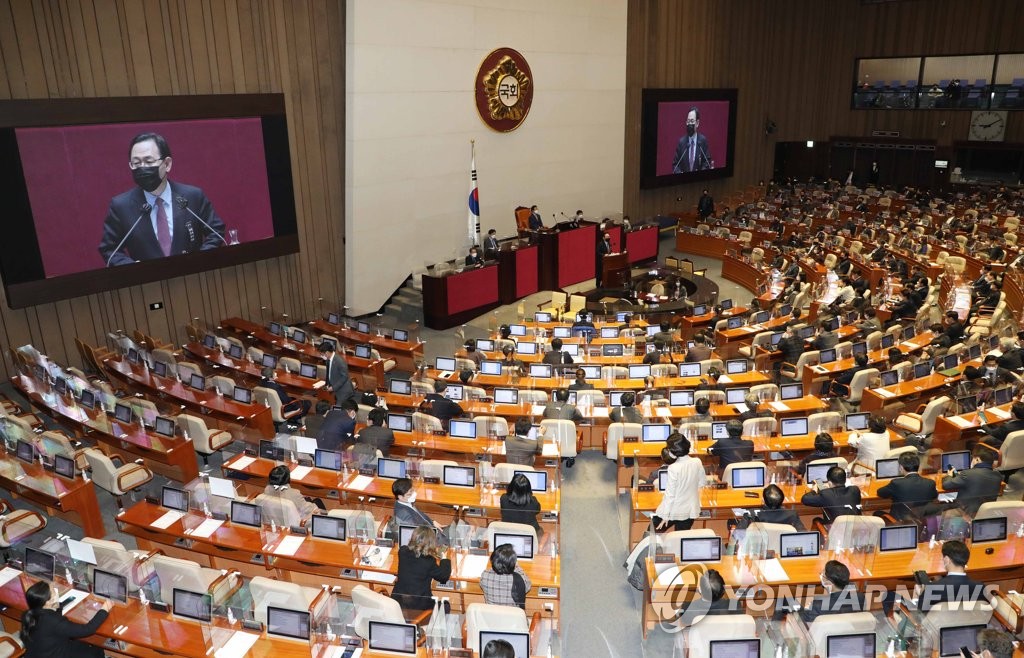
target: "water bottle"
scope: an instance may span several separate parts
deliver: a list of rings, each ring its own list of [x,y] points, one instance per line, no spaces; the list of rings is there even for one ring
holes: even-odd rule
[[[149,602],[145,592],[145,588],[141,587],[139,590],[139,598],[140,604],[144,606],[148,606]]]

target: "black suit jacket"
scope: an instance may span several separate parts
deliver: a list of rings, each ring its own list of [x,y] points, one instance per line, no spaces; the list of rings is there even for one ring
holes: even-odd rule
[[[560,350],[559,351],[551,350],[544,354],[542,361],[544,363],[553,365],[570,364],[575,363],[573,359],[567,352]]]
[[[439,394],[435,393],[425,396],[425,400],[429,401],[431,405],[429,413],[441,420],[443,427],[447,430],[451,418],[463,415],[463,409],[455,402],[446,398]]]
[[[397,578],[391,596],[405,608],[413,610],[427,610],[433,606],[431,586],[433,579],[445,584],[450,578],[452,566],[449,559],[438,560],[426,555],[418,557],[406,546],[399,548]]]
[[[354,396],[355,392],[349,373],[347,361],[340,354],[335,353],[331,359],[327,364],[327,385],[331,386],[338,404]]]
[[[1024,430],[1024,419],[1013,419],[993,426],[987,425],[982,427],[982,431],[986,433],[989,438],[984,439],[984,442],[995,447],[1000,447],[1010,433],[1017,431]]]
[[[915,472],[905,476],[892,479],[889,483],[879,488],[877,493],[879,497],[892,499],[891,513],[901,521],[913,521],[919,518],[924,507],[937,499],[937,490],[934,480],[930,478],[924,478]]]
[[[530,214],[529,219],[529,223],[528,225],[531,230],[537,230],[543,227],[543,221],[541,215],[535,212]]]
[[[62,614],[54,610],[41,610],[38,616],[37,623],[32,633],[24,654],[26,658],[101,658],[105,655],[100,647],[76,641],[94,634],[109,615],[106,611],[98,611],[87,624],[81,624],[65,619]]]
[[[843,590],[826,595],[815,596],[808,607],[800,611],[800,617],[806,623],[811,623],[819,616],[825,614],[860,612],[865,610],[864,596],[851,587],[847,587]]]
[[[807,506],[823,508],[825,519],[829,524],[840,515],[860,515],[862,511],[857,507],[861,502],[861,494],[859,488],[852,486],[834,487],[823,489],[818,493],[810,491],[803,495],[801,503]]]
[[[387,457],[391,448],[395,442],[395,438],[392,430],[388,428],[374,425],[368,425],[361,430],[358,435],[357,443],[366,444],[381,452],[383,456]]]
[[[711,169],[711,164],[706,136],[701,133],[697,133],[692,137],[684,136],[679,140],[673,161],[673,173],[681,173]],[[695,155],[692,169],[689,160],[690,139],[695,140]]]
[[[99,246],[99,252],[105,264],[110,260],[110,267],[164,257],[151,221],[151,213],[144,213],[132,232],[132,227],[142,212],[142,207],[146,202],[145,193],[140,187],[135,188],[114,197],[111,201]],[[182,197],[188,201],[188,209],[179,208],[176,202],[172,201],[172,208],[165,209],[173,223],[171,256],[216,248],[224,244],[222,237],[225,232],[224,222],[217,216],[212,205],[200,188],[180,183],[169,181],[173,200]],[[187,209],[193,211],[217,232],[218,236],[195,218]],[[123,245],[115,252],[119,244],[131,230],[130,235]]]
[[[350,417],[346,412],[340,409],[333,409],[324,417],[317,440],[318,447],[323,450],[340,451],[354,443],[353,435],[355,430],[355,419]]]
[[[985,600],[984,589],[984,583],[972,580],[965,574],[948,574],[925,586],[917,602],[918,608],[922,611],[927,611],[936,604],[952,600],[967,601],[976,601]]]
[[[706,217],[714,213],[715,209],[713,197],[709,195],[703,195],[699,198],[698,205],[698,212],[701,217]]]
[[[945,491],[959,491],[956,500],[957,505],[969,515],[973,517],[982,503],[996,500],[1000,492],[1002,481],[1002,476],[990,467],[984,467],[979,465],[960,472],[954,477],[947,476],[942,479],[942,486]]]
[[[767,509],[763,508],[755,511],[757,521],[765,523],[770,523],[791,525],[798,531],[803,531],[805,528],[796,511],[792,509]]]
[[[749,461],[753,458],[754,446],[753,441],[740,439],[735,439],[730,437],[717,440],[709,449],[710,454],[718,455],[719,461],[719,466],[721,472],[729,465],[738,462]]]

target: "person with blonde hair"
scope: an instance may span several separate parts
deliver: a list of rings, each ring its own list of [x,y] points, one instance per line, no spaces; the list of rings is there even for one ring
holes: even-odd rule
[[[451,575],[452,567],[451,560],[445,557],[448,549],[438,543],[436,531],[431,526],[421,525],[415,529],[407,545],[399,547],[397,577],[391,597],[400,603],[403,609],[412,610],[427,610],[433,607],[431,583],[434,579],[440,583],[447,583]]]

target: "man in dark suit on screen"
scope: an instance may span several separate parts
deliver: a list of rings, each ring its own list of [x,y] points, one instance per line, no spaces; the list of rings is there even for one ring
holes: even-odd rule
[[[171,151],[165,139],[156,133],[141,133],[131,141],[129,165],[137,187],[112,198],[98,251],[108,267],[211,249],[226,244],[224,223],[217,215],[201,188],[167,180],[172,164]]]
[[[700,110],[696,107],[691,107],[687,115],[686,124],[686,135],[679,140],[673,163],[673,173],[685,173],[710,169],[714,166],[709,156],[709,151],[706,136],[698,132],[700,121]]]

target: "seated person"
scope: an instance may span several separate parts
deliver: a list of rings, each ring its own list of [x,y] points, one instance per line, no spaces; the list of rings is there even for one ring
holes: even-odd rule
[[[921,477],[919,473],[920,459],[916,452],[904,452],[898,457],[901,476],[893,479],[878,489],[877,494],[880,498],[892,499],[890,513],[901,522],[917,522],[933,511],[932,507],[937,498],[936,485],[934,479]]]
[[[306,399],[294,399],[287,393],[286,389],[277,382],[277,374],[275,368],[268,366],[264,366],[261,371],[261,381],[260,386],[273,390],[279,399],[282,407],[282,413],[286,414],[291,412],[295,409],[300,409],[301,413],[291,419],[293,421],[301,421],[309,411],[312,405],[310,401]]]
[[[515,550],[511,544],[502,544],[493,549],[490,559],[490,567],[481,574],[479,583],[484,595],[485,603],[492,605],[516,606],[525,609],[525,596],[532,586],[530,578],[517,563],[517,556]]]
[[[668,320],[660,322],[659,331],[648,338],[648,342],[659,342],[669,347],[673,345],[676,339],[676,335],[672,330],[671,324]]]
[[[432,588],[432,580],[443,584],[449,581],[452,569],[451,560],[446,557],[447,548],[438,542],[437,534],[431,526],[419,526],[413,532],[408,544],[399,548],[398,557],[397,577],[391,596],[395,600],[406,610],[429,610],[433,607]]]
[[[548,419],[571,420],[575,423],[583,422],[584,418],[576,406],[568,402],[569,396],[568,389],[560,388],[553,391],[553,401],[546,405],[543,414],[543,418]]]
[[[734,463],[749,461],[753,458],[754,448],[754,441],[742,439],[743,423],[736,419],[731,419],[726,424],[727,437],[717,440],[709,449],[709,454],[719,456],[719,474],[723,473],[727,466]]]
[[[304,420],[303,425],[304,434],[307,436],[319,437],[326,417],[332,408],[331,404],[324,400],[319,400],[314,407],[315,413],[307,416]]]
[[[746,410],[742,412],[738,418],[741,422],[753,418],[769,418],[773,417],[773,413],[769,409],[759,410],[761,404],[757,395],[749,392],[744,398],[744,403]]]
[[[425,513],[418,509],[415,505],[417,494],[412,480],[408,478],[398,478],[392,484],[392,492],[395,498],[393,513],[393,521],[395,528],[395,536],[397,540],[397,528],[402,525],[409,526],[418,526],[425,525],[435,528],[438,532],[438,541],[445,546],[449,546],[449,541],[442,525],[433,520]]]
[[[357,443],[367,445],[379,451],[383,457],[388,457],[395,440],[392,430],[387,427],[387,410],[375,406],[368,414],[368,425],[357,434]]]
[[[867,354],[858,354],[854,356],[854,366],[842,372],[830,382],[829,391],[830,396],[844,398],[848,398],[851,392],[850,386],[856,374],[868,367],[869,360]]]
[[[500,362],[503,369],[515,368],[521,371],[524,367],[523,362],[515,357],[515,350],[512,346],[506,345],[502,350],[503,358]]]
[[[707,360],[712,358],[712,348],[708,345],[706,335],[702,332],[697,332],[693,338],[694,346],[689,348],[684,359],[685,363],[696,363],[702,361]]]
[[[514,464],[533,465],[537,455],[541,454],[543,445],[540,440],[529,438],[532,425],[528,417],[520,417],[515,421],[514,433],[506,436],[504,443],[507,462]]]
[[[988,436],[983,437],[983,442],[995,448],[999,448],[1010,433],[1017,431],[1024,430],[1024,402],[1017,401],[1012,404],[1011,408],[1012,418],[1008,420],[995,425],[983,424],[979,429]]]
[[[993,450],[983,445],[978,445],[973,449],[971,467],[958,473],[952,467],[942,481],[943,491],[957,491],[956,505],[972,518],[982,503],[996,500],[1000,493],[1003,480],[1001,474],[993,469],[993,465],[997,455]]]
[[[263,493],[267,497],[279,497],[291,502],[295,507],[303,524],[305,523],[318,507],[324,509],[322,501],[318,504],[302,496],[300,492],[290,487],[290,472],[286,464],[273,467],[268,475],[268,483],[265,487]],[[263,509],[264,523],[272,519],[280,525],[285,525],[286,518],[274,518],[275,514],[267,509]]]
[[[1003,630],[985,628],[979,630],[976,637],[976,651],[973,655],[983,658],[1012,658],[1014,651],[1014,641],[1013,636]]]
[[[466,359],[473,361],[477,369],[479,369],[482,362],[488,358],[484,354],[477,349],[476,340],[470,339],[465,342],[464,348],[466,353]]]
[[[696,390],[716,390],[724,392],[726,391],[726,385],[718,382],[722,374],[720,370],[716,367],[709,367],[706,377],[702,377],[699,384],[697,385]]]
[[[1020,377],[1008,369],[1004,368],[998,366],[998,357],[992,353],[985,356],[981,370],[981,374],[982,378],[988,380],[990,385],[1007,384],[1014,384],[1020,382]]]
[[[886,427],[886,421],[884,417],[873,413],[868,420],[868,431],[863,433],[852,432],[848,438],[848,445],[857,449],[856,465],[860,465],[857,470],[863,471],[869,469],[872,473],[875,469],[875,462],[885,457],[890,448],[890,434]]]
[[[800,611],[800,617],[808,625],[821,615],[860,612],[866,610],[863,594],[859,593],[854,585],[850,585],[850,572],[847,566],[836,560],[829,560],[825,565],[820,581],[825,590],[825,594],[814,597],[806,608]]]
[[[440,420],[444,429],[447,431],[451,418],[463,415],[464,411],[459,404],[443,396],[448,386],[448,382],[442,379],[437,379],[434,383],[434,393],[425,396],[425,401],[430,403],[426,413],[434,416]]]
[[[575,363],[572,357],[569,353],[562,350],[563,343],[561,339],[556,337],[551,342],[551,349],[544,356],[542,362],[546,364],[557,365]]]
[[[686,611],[687,615],[713,615],[744,614],[744,609],[740,606],[735,604],[732,600],[725,598],[726,589],[724,579],[716,569],[710,569],[701,576],[698,585],[700,598],[691,601]]]
[[[587,335],[592,336],[596,332],[596,328],[590,318],[590,314],[585,311],[578,312],[577,318],[571,328],[572,335]]]
[[[646,353],[642,361],[643,364],[654,365],[661,363],[662,357],[666,352],[664,343],[656,340],[654,344],[655,349]],[[670,352],[668,357],[671,359]]]
[[[346,399],[338,406],[331,408],[324,417],[317,440],[318,447],[323,450],[342,451],[356,442],[354,438],[358,405],[353,399]]]
[[[828,486],[822,490],[816,480],[811,486],[811,490],[803,495],[800,503],[809,507],[818,507],[823,509],[824,518],[815,520],[821,520],[826,524],[830,524],[838,517],[844,515],[860,515],[861,493],[859,487],[846,485],[846,471],[840,466],[832,466],[827,473]]]
[[[578,368],[575,372],[575,381],[569,385],[568,390],[572,391],[589,390],[595,390],[594,385],[586,381],[586,371],[582,368]]]
[[[828,329],[824,322],[819,320],[817,324],[818,331],[817,335],[811,342],[810,346],[812,350],[823,350],[835,347],[839,340],[837,332]]]
[[[770,484],[762,490],[763,507],[754,511],[754,516],[751,520],[764,523],[771,523],[791,525],[798,531],[803,531],[805,528],[796,510],[783,508],[784,494],[782,490],[778,485]]]
[[[970,549],[960,540],[948,540],[941,545],[942,565],[947,574],[923,586],[919,585],[915,588],[918,609],[923,612],[930,610],[934,605],[949,601],[987,601],[984,583],[976,581],[966,575],[966,566],[970,557]]]
[[[714,419],[710,411],[711,402],[709,398],[705,397],[698,398],[694,405],[694,409],[695,413],[691,416],[683,419],[682,425],[693,423],[706,422],[712,422]]]
[[[513,476],[500,500],[501,520],[505,522],[520,523],[532,526],[537,532],[539,536],[543,534],[543,530],[539,524],[537,517],[541,510],[540,503],[533,493],[530,481],[524,474],[520,473]]]
[[[482,267],[484,263],[483,259],[480,255],[477,247],[474,245],[470,247],[468,255],[465,258],[465,267]]]
[[[643,424],[644,420],[644,416],[635,406],[636,396],[634,392],[630,391],[621,394],[621,406],[614,408],[609,414],[610,422],[637,423]]]

